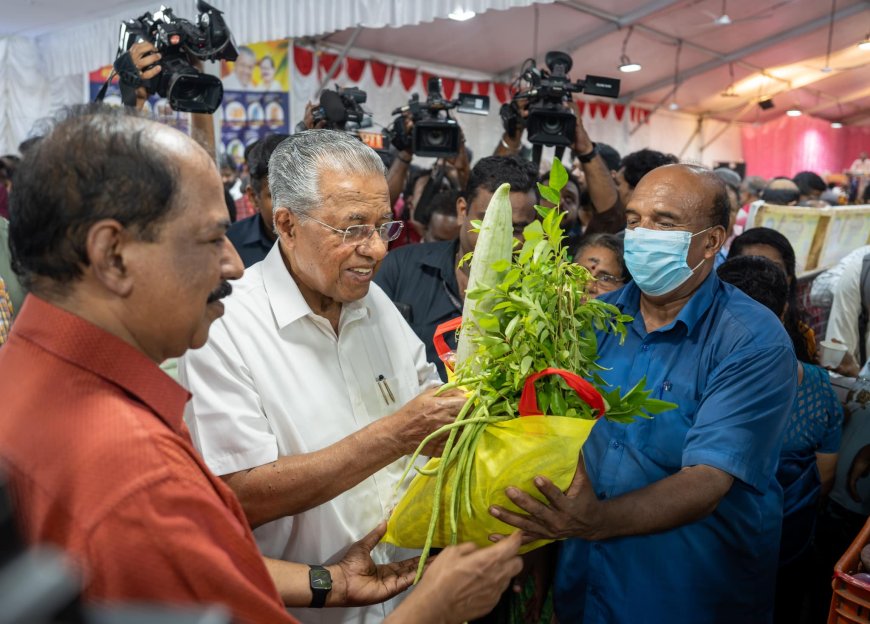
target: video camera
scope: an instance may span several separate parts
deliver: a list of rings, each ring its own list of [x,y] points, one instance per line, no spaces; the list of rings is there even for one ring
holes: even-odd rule
[[[315,124],[324,120],[326,129],[341,130],[346,130],[348,122],[357,127],[363,127],[366,114],[361,105],[367,101],[367,93],[357,87],[350,87],[340,88],[337,84],[335,90],[323,90],[320,96],[320,105],[313,109],[312,113]]]
[[[528,115],[526,126],[528,141],[536,146],[543,145],[565,148],[572,146],[575,139],[576,118],[572,112],[564,106],[564,102],[570,101],[572,92],[615,98],[619,96],[620,79],[588,75],[585,80],[571,82],[568,76],[573,64],[570,55],[559,51],[550,51],[544,57],[548,70],[539,70],[531,59],[531,66],[524,70],[520,78],[530,84],[528,89],[517,92],[510,103],[502,105],[500,115],[509,134],[514,134],[520,118],[517,102],[524,99],[528,101]]]
[[[427,84],[428,95],[425,102],[421,102],[418,94],[414,93],[407,105],[394,109],[391,114],[400,116],[394,122],[392,132],[392,143],[399,151],[410,148],[415,155],[435,157],[451,157],[459,154],[460,142],[460,128],[457,122],[450,116],[449,111],[455,109],[459,112],[487,115],[489,110],[489,97],[465,93],[460,93],[456,100],[444,100],[441,78],[437,77],[430,77]],[[408,137],[405,128],[404,113],[409,113],[414,123],[412,136]]]
[[[156,93],[167,99],[175,111],[212,114],[220,105],[224,93],[220,78],[197,71],[188,60],[188,54],[203,60],[236,60],[238,53],[232,35],[223,18],[221,12],[202,0],[197,0],[199,14],[195,24],[174,15],[172,9],[162,6],[154,13],[146,13],[140,17],[122,22],[119,45],[119,55],[115,62],[115,69],[121,76],[122,98],[127,105],[135,105],[135,89],[143,85],[149,94]],[[132,45],[141,40],[152,42],[161,56],[162,71],[153,78],[143,81],[128,52]]]

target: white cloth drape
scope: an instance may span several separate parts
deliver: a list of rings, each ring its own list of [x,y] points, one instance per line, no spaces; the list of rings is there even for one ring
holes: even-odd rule
[[[458,7],[481,13],[489,9],[501,10],[538,3],[548,3],[554,0],[253,0],[213,0],[212,5],[223,11],[237,43],[242,44],[292,37],[313,36],[338,31],[361,24],[365,27],[397,27],[431,21],[436,18],[443,18]],[[40,36],[37,40],[44,55],[49,76],[78,74],[107,64],[113,60],[117,49],[120,20],[136,17],[159,6],[159,2],[142,3],[131,2],[121,6],[117,15],[65,30]],[[196,16],[195,2],[191,0],[170,3],[177,15],[191,20]]]
[[[17,153],[17,145],[31,134],[40,132],[40,120],[51,115],[59,107],[84,101],[84,78],[80,70],[78,74],[50,79],[46,74],[44,61],[36,42],[22,37],[0,37],[0,114],[0,154]]]

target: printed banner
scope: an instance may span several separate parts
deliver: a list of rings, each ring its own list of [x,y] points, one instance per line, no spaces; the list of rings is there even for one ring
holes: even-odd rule
[[[239,56],[235,62],[222,61],[221,69],[224,91],[222,106],[223,120],[221,131],[221,149],[239,165],[244,162],[244,148],[268,134],[277,133],[289,133],[290,107],[289,97],[290,79],[288,52],[291,42],[287,39],[239,46]]]

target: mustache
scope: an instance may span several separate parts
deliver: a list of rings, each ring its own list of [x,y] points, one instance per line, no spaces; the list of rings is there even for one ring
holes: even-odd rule
[[[212,303],[228,296],[232,293],[232,288],[231,284],[227,281],[223,281],[218,288],[211,293],[208,298],[207,303]]]

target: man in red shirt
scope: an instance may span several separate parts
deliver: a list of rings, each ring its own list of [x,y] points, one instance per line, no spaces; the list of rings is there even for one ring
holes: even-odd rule
[[[7,475],[21,527],[28,543],[53,543],[66,550],[83,569],[86,599],[95,602],[221,603],[228,606],[237,620],[248,622],[292,622],[282,605],[363,605],[381,601],[407,588],[413,576],[415,561],[375,566],[369,554],[384,532],[383,524],[354,546],[339,563],[329,566],[331,589],[317,588],[309,576],[309,565],[262,559],[238,500],[224,483],[212,475],[194,449],[181,414],[190,395],[158,369],[159,362],[205,344],[210,324],[223,313],[221,299],[232,291],[228,281],[242,276],[242,263],[225,236],[227,219],[220,176],[205,151],[173,129],[114,110],[84,108],[72,112],[30,155],[14,197],[10,241],[15,269],[31,292],[0,356],[0,464]],[[519,568],[516,538],[509,547],[477,550],[467,546],[446,550],[430,568],[420,586],[390,618],[390,622],[462,621],[486,612]]]

